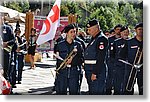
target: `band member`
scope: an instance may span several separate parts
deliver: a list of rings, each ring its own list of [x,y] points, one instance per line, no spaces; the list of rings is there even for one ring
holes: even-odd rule
[[[114,60],[116,60],[112,57],[113,55],[113,44],[114,40],[120,38],[121,37],[120,32],[120,30],[122,26],[121,24],[117,24],[114,28],[115,33],[116,34],[108,38],[109,42],[108,54],[107,58],[108,70],[107,74],[108,74],[106,82],[106,93],[107,95],[111,95],[112,93],[113,84],[114,78],[114,68],[115,70],[114,65]]]
[[[128,94],[132,95],[134,92],[134,84],[132,87],[129,83],[128,84],[129,80],[133,81],[132,83],[136,83],[134,82],[136,80],[132,80],[134,75],[136,76],[133,78],[137,78],[137,81],[139,93],[141,95],[143,95],[143,66],[137,69],[137,67],[133,67],[133,66],[138,65],[143,63],[143,55],[141,56],[143,49],[143,23],[138,23],[135,27],[136,36],[133,38],[126,41],[125,45],[122,49],[119,55],[120,55],[120,59],[122,59],[126,61],[132,65],[126,64],[125,71],[125,93],[123,94]],[[130,89],[131,86],[131,91]]]
[[[79,35],[78,35],[79,33],[84,33],[81,31],[81,27],[79,31],[78,25],[77,24],[74,24],[75,28],[76,28],[76,36],[75,39],[77,41],[81,43],[81,45],[84,51],[85,51],[85,48],[86,46],[85,46],[85,43],[82,37],[81,37],[81,34],[79,38]],[[83,72],[85,70],[83,69],[84,62],[83,63],[81,63],[81,65],[79,66],[81,70],[80,77],[79,77],[79,87],[81,87],[81,84],[82,84]],[[79,88],[80,89],[80,88]],[[80,90],[79,90],[80,91]]]
[[[7,79],[8,81],[9,77],[8,79],[9,75],[9,72],[8,71],[10,67],[9,65],[10,61],[10,57],[12,56],[10,56],[12,48],[15,43],[15,39],[12,28],[9,26],[5,24],[4,23],[4,19],[3,17],[0,21],[1,26],[2,24],[1,28],[2,34],[1,32],[2,42],[2,51],[3,59],[2,57],[3,61],[2,59],[2,65],[4,69],[4,75],[5,79]]]
[[[18,70],[17,77],[18,84],[21,84],[22,74],[23,69],[24,65],[24,56],[26,53],[26,41],[24,37],[23,39],[23,35],[21,38],[20,33],[21,33],[20,28],[16,28],[15,31],[16,40],[17,46],[17,51],[16,49],[17,56],[16,61],[17,59],[17,68],[16,69]]]
[[[80,43],[74,40],[75,38],[75,29],[73,25],[71,24],[67,26],[66,25],[64,33],[66,33],[66,39],[58,43],[56,50],[56,54],[60,56],[64,61],[57,59],[57,65],[58,63],[56,70],[59,74],[56,74],[56,84],[55,82],[56,88],[56,93],[59,94],[63,95],[67,94],[67,87],[69,90],[69,94],[71,95],[75,95],[79,94],[79,81],[80,67],[79,67],[83,61],[83,51],[82,47]],[[61,67],[62,63],[64,63],[65,64]],[[75,53],[76,54],[71,54],[71,52]],[[65,59],[68,58],[67,60]],[[59,69],[60,67],[60,70],[57,69]]]
[[[129,30],[127,26],[123,26],[120,31],[121,35],[121,38],[115,40],[113,44],[113,49],[114,47],[113,51],[113,55],[112,58],[113,56],[115,60],[114,67],[115,68],[114,71],[115,69],[114,75],[115,73],[114,80],[114,95],[119,95],[123,94],[123,88],[124,82],[123,84],[124,80],[125,67],[124,63],[123,63],[119,61],[118,60],[120,51],[124,46],[125,42],[128,38],[129,34]]]
[[[111,37],[115,35],[115,32],[113,28],[112,29],[111,28],[109,32],[110,34],[109,38],[110,37]]]
[[[89,94],[97,94],[101,95],[106,93],[104,91],[105,87],[106,73],[106,66],[107,68],[106,62],[106,58],[108,47],[108,40],[106,36],[104,35],[100,29],[100,26],[98,20],[94,19],[92,20],[90,20],[87,24],[87,31],[92,37],[90,42],[85,50],[84,57],[84,66],[85,74],[87,81],[89,89]]]

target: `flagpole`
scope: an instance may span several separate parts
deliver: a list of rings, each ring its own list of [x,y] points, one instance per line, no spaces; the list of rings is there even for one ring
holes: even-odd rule
[[[51,8],[51,0],[49,0],[49,11]]]

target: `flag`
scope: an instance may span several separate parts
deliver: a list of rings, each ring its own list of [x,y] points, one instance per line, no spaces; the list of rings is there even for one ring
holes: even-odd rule
[[[39,45],[40,45],[48,41],[53,39],[55,36],[56,31],[59,23],[60,15],[60,8],[61,0],[56,0],[50,12],[49,11],[49,15],[45,18],[47,19],[43,22],[42,30],[41,30],[36,42],[38,46]]]

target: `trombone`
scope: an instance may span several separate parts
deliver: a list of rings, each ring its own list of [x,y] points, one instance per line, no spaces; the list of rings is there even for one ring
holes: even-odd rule
[[[71,57],[74,58],[77,53],[77,51],[76,47],[75,47],[64,60],[56,70],[56,73],[59,74],[58,70],[59,71],[61,69],[62,69],[66,68],[67,64],[67,62]]]
[[[138,47],[134,61],[132,66],[130,74],[128,80],[126,87],[127,92],[128,91],[132,91],[132,90],[134,86],[135,78],[136,80],[137,70],[144,64],[140,64],[143,54],[143,50],[141,51],[140,52],[140,48]]]

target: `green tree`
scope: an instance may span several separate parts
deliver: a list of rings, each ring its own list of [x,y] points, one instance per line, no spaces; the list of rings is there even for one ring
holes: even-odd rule
[[[134,8],[132,7],[134,6],[128,3],[127,2],[125,6],[122,6],[121,10],[122,8],[122,13],[124,17],[126,20],[126,24],[130,25],[131,27],[135,25],[138,21],[136,18],[136,12]]]
[[[28,0],[21,0],[15,1],[17,0],[11,0],[13,1],[8,1],[3,3],[3,5],[7,7],[18,11],[21,12],[26,13],[24,12],[28,11],[29,8],[29,4]]]
[[[61,13],[60,16],[67,16],[69,14],[69,10],[67,6],[63,5],[62,5],[60,9],[61,9]]]
[[[143,22],[143,9],[136,9],[136,13],[135,11],[137,21],[139,22]]]

